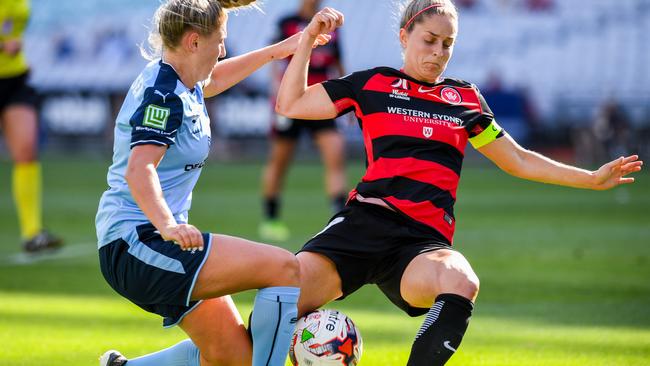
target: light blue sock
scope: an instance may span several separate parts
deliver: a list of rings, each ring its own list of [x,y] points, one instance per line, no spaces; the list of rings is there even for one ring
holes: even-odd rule
[[[253,340],[253,361],[252,366],[284,366],[289,349],[291,337],[295,327],[297,312],[297,305],[300,289],[296,287],[270,287],[268,288],[260,289],[256,295],[250,327]]]
[[[199,354],[199,350],[189,338],[180,342],[175,345],[157,352],[129,360],[125,366],[200,366]]]

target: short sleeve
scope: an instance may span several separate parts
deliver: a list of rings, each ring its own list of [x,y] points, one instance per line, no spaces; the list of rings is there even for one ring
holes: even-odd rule
[[[179,97],[172,92],[168,92],[152,88],[148,88],[145,92],[143,101],[131,118],[129,123],[132,127],[131,140],[131,148],[140,145],[151,144],[158,145],[169,146],[174,144],[178,128],[181,126],[183,117],[183,104]]]
[[[362,71],[353,73],[337,79],[334,79],[323,82],[322,84],[336,108],[339,116],[351,111],[358,103],[359,96],[360,92],[369,78],[370,72],[368,71]]]
[[[490,108],[478,89],[474,85],[480,104],[480,111],[466,126],[469,136],[469,141],[475,149],[482,147],[490,143],[503,136],[505,132],[502,127],[498,125]]]

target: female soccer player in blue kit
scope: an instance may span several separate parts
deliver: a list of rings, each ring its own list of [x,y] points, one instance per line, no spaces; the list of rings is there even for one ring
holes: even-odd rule
[[[268,62],[289,56],[296,48],[298,37],[293,37],[268,47],[220,62],[225,53],[227,10],[250,4],[255,0],[169,0],[161,5],[155,15],[154,41],[159,37],[159,56],[148,64],[132,85],[116,120],[113,162],[108,173],[109,189],[102,195],[96,219],[101,272],[114,290],[145,310],[162,316],[164,326],[179,325],[191,338],[159,352],[129,360],[116,351],[108,351],[100,359],[100,366],[233,365],[251,365],[251,340],[229,294],[249,289],[258,289],[250,327],[252,338],[252,366],[284,365],[296,316],[296,305],[299,293],[299,266],[294,256],[286,250],[225,235],[204,233],[187,222],[193,191],[210,149],[210,124],[203,98],[214,96],[231,87]]]
[[[343,24],[343,15],[335,10],[327,8],[316,14],[306,29],[281,83],[276,108],[279,113],[289,118],[321,120],[335,117],[350,111],[355,112],[363,132],[367,161],[367,172],[351,194],[346,208],[332,218],[326,227],[306,244],[299,254],[301,293],[298,306],[299,314],[315,309],[330,301],[345,297],[367,283],[375,283],[394,304],[411,316],[427,315],[415,338],[408,362],[409,366],[433,366],[445,364],[459,346],[467,327],[479,288],[479,280],[467,260],[451,246],[455,227],[454,206],[465,146],[467,142],[505,171],[517,177],[542,182],[586,189],[603,190],[635,181],[625,175],[642,170],[638,156],[622,157],[604,165],[596,171],[588,171],[559,163],[519,146],[498,124],[477,88],[466,81],[441,77],[453,52],[457,35],[458,14],[450,0],[410,0],[402,15],[399,37],[403,50],[403,69],[380,67],[354,73],[342,78],[307,87],[307,70],[312,46],[318,36],[332,31]]]

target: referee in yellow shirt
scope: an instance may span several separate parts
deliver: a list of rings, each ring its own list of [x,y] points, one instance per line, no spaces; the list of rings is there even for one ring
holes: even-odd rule
[[[11,156],[14,162],[12,187],[24,250],[31,253],[60,247],[62,243],[60,239],[53,236],[43,229],[41,209],[41,169],[37,158],[38,140],[38,132],[35,91],[27,85],[29,70],[24,53],[22,39],[29,17],[30,5],[28,0],[0,0],[0,127]]]

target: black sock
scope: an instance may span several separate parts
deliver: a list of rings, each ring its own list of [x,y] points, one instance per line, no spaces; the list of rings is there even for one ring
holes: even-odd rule
[[[453,354],[460,344],[469,322],[473,308],[473,302],[461,296],[453,294],[440,294],[427,314],[426,318],[415,339],[413,344],[407,366],[435,366],[444,365]]]
[[[268,198],[264,198],[264,210],[265,218],[269,220],[273,220],[277,219],[279,212],[279,199],[276,197],[272,197]]]
[[[344,207],[347,200],[347,195],[345,194],[340,194],[331,198],[331,205],[333,213],[337,213],[341,211]]]

